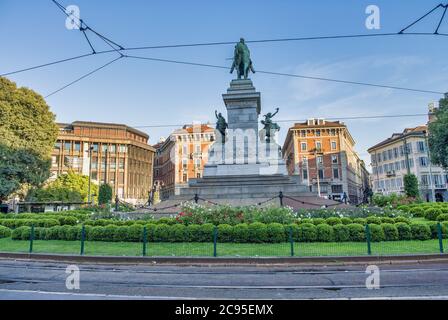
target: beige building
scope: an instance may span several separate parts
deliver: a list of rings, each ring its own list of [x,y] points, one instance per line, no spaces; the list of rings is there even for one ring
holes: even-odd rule
[[[440,167],[431,164],[427,143],[427,126],[424,125],[413,128],[408,128],[400,133],[395,133],[389,138],[375,145],[368,150],[371,157],[373,192],[383,194],[404,194],[404,183],[403,178],[408,173],[416,175],[418,179],[421,197],[425,200],[448,201],[447,187],[448,179],[447,172]]]
[[[160,199],[166,199],[173,195],[178,195],[181,188],[187,187],[189,179],[197,179],[202,178],[204,165],[207,163],[209,146],[215,142],[215,132],[213,128],[208,125],[200,125],[186,126],[173,132],[168,139],[163,140],[157,144],[153,146],[156,150],[154,170],[154,176],[155,184],[159,189],[161,194]]]
[[[338,121],[327,121],[323,119],[310,119],[304,123],[297,123],[289,129],[283,148],[283,155],[286,161],[289,175],[299,175],[302,182],[308,185],[311,191],[318,193],[322,196],[341,201],[346,194],[350,203],[357,204],[364,201],[366,193],[370,186],[369,175],[364,163],[354,149],[355,142],[346,125]]]
[[[113,188],[114,194],[125,201],[133,203],[145,203],[148,199],[148,195],[152,188],[153,182],[153,164],[155,149],[148,144],[149,135],[125,125],[77,121],[70,124],[59,124],[60,132],[52,154],[52,165],[51,169],[52,179],[71,170],[87,176],[91,175],[92,182],[98,184],[109,183]]]

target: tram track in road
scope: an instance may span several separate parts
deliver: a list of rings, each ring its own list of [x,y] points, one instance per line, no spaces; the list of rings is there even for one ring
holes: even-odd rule
[[[381,279],[380,290],[366,290],[367,275],[363,266],[299,267],[280,267],[276,268],[260,267],[190,267],[129,265],[122,266],[79,264],[82,291],[72,292],[82,298],[83,293],[101,299],[121,296],[125,299],[144,299],[151,298],[182,299],[186,298],[199,299],[272,299],[332,298],[339,299],[370,297],[376,299],[379,295],[390,298],[402,297],[448,296],[448,265],[439,263],[428,265],[389,265],[381,267]],[[0,298],[13,296],[17,291],[17,297],[39,297],[41,292],[46,292],[45,299],[64,297],[71,299],[65,286],[67,263],[50,263],[23,261],[4,261],[0,261]]]

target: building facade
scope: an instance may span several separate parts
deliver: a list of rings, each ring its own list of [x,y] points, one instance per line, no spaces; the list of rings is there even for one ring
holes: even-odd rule
[[[307,184],[312,192],[317,192],[322,196],[337,200],[342,200],[345,194],[349,203],[358,204],[366,200],[366,193],[370,187],[369,174],[364,163],[354,149],[355,142],[345,124],[335,121],[327,121],[323,119],[310,119],[304,123],[298,123],[289,129],[282,151],[286,162],[289,175],[299,175],[303,183]]]
[[[169,138],[164,140],[153,146],[156,150],[154,170],[154,176],[155,184],[159,189],[161,200],[166,199],[173,195],[178,195],[181,188],[187,187],[189,179],[197,179],[202,178],[204,166],[208,160],[208,153],[210,145],[214,143],[215,139],[215,130],[208,125],[193,125],[185,126],[181,129],[174,131]]]
[[[441,167],[433,165],[430,161],[430,156],[427,144],[427,137],[428,131],[427,126],[417,126],[419,127],[405,129],[402,133],[395,133],[389,138],[371,147],[368,151],[371,156],[372,176],[373,192],[387,195],[393,193],[400,194],[404,194],[404,183],[403,178],[408,173],[416,175],[418,179],[420,192],[422,199],[429,201],[448,201],[447,185],[448,183],[448,174]]]
[[[66,173],[70,170],[83,175],[91,176],[92,182],[98,184],[109,183],[112,187],[115,195],[126,202],[135,203],[145,203],[148,199],[148,194],[151,190],[153,185],[153,166],[155,150],[152,146],[148,145],[149,135],[125,125],[77,121],[70,124],[59,124],[60,131],[52,155],[51,179],[55,179],[58,175]]]

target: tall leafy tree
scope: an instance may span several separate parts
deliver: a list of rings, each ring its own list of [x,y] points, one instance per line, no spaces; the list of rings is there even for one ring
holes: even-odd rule
[[[433,163],[441,166],[448,170],[448,98],[446,97],[441,99],[439,103],[439,107],[435,114],[436,120],[429,124],[429,146],[431,154],[431,159]]]
[[[44,158],[49,157],[58,135],[58,127],[55,121],[55,116],[50,110],[43,97],[34,91],[27,88],[18,88],[16,84],[0,76],[0,142],[9,147],[16,149],[32,149],[37,154]]]
[[[44,183],[48,178],[50,174],[50,163],[49,159],[44,159],[32,150],[23,149],[17,150],[0,144],[0,200],[2,201],[7,199],[9,195],[17,191],[25,184],[33,186],[38,186]]]
[[[44,201],[53,201],[76,202],[88,202],[88,191],[89,181],[88,176],[84,176],[71,171],[66,174],[61,175],[54,181],[50,183],[43,188],[37,190],[31,194],[31,200]],[[91,182],[91,195],[98,195],[98,186]]]
[[[404,187],[406,195],[407,196],[413,198],[419,198],[419,192],[418,181],[417,177],[413,174],[408,174],[404,176]]]
[[[58,128],[55,122],[55,116],[50,110],[43,97],[37,93],[27,88],[18,88],[16,84],[0,76],[0,194],[0,200],[5,200],[13,193],[27,186],[40,186],[49,176],[50,165],[49,160],[51,151],[57,138]]]
[[[112,188],[109,184],[103,184],[99,187],[99,191],[98,202],[100,205],[109,203],[112,201],[112,197],[113,193]]]

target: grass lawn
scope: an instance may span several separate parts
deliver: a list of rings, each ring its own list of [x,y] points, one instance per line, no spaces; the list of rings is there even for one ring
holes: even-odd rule
[[[347,242],[343,243],[294,243],[294,250],[295,256],[352,256],[367,255],[367,244],[362,242]],[[218,243],[217,248],[218,256],[240,257],[271,257],[290,256],[291,250],[289,243],[269,244],[250,244]],[[402,241],[371,243],[372,255],[398,255],[402,254],[439,253],[439,247],[438,240],[429,240],[425,241]],[[147,243],[147,256],[213,256],[213,243]],[[142,243],[99,242],[85,241],[85,255],[142,256]],[[61,241],[57,240],[51,241],[35,240],[33,246],[33,253],[80,254],[80,241]],[[10,239],[0,239],[0,252],[29,252],[29,241],[14,241]],[[446,239],[444,245],[448,250],[448,244]]]

